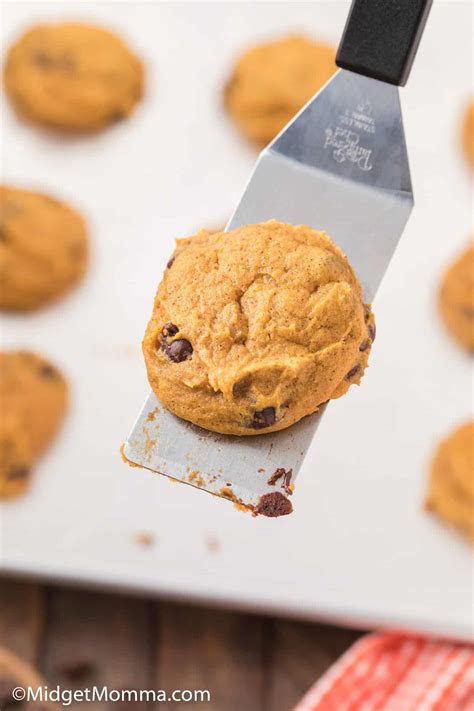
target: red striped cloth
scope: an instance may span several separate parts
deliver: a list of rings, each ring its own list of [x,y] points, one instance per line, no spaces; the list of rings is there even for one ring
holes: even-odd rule
[[[294,711],[474,711],[474,648],[441,641],[434,641],[397,634],[373,634],[363,638],[344,654],[310,690],[299,704],[295,707]]]

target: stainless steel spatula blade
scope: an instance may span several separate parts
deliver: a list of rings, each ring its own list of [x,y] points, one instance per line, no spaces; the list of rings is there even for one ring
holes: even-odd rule
[[[414,58],[413,43],[417,41],[430,4],[427,0],[408,0],[421,11],[409,17],[411,37],[394,81],[388,71],[379,79],[373,77],[377,72],[357,65],[357,72],[340,70],[260,156],[241,200],[226,229],[274,219],[295,224],[305,224],[327,232],[347,255],[361,282],[365,301],[371,303],[400,238],[413,206],[413,195],[401,111],[398,86],[407,77],[407,62]],[[285,495],[289,494],[325,408],[281,432],[248,437],[225,436],[203,430],[172,415],[151,394],[136,422],[124,448],[125,457],[133,463],[232,500],[259,511],[265,494],[278,494],[278,503],[273,506],[271,513],[287,513],[291,508]],[[372,3],[365,0],[355,0],[344,37],[352,41],[351,26]],[[377,0],[377,6],[387,4],[389,10],[391,0]],[[344,38],[339,52],[344,54]],[[380,57],[374,63],[380,67]]]
[[[328,233],[347,255],[361,283],[366,301],[371,302],[395,250],[413,206],[413,196],[398,88],[379,81],[340,70],[261,155],[240,203],[230,221],[228,229],[273,218],[294,224],[306,224]]]

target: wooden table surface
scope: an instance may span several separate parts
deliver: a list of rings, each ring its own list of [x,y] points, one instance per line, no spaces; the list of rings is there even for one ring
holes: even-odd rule
[[[210,689],[212,696],[210,703],[182,703],[187,709],[199,708],[220,711],[289,711],[308,688],[348,647],[358,636],[359,632],[318,624],[311,624],[195,606],[13,581],[0,578],[0,644],[34,665],[42,672],[50,686],[58,684],[67,689],[106,685],[114,689]],[[86,708],[101,711],[116,704],[86,704]],[[156,703],[160,710],[176,709],[180,703]],[[152,708],[152,704],[140,703],[140,709]],[[71,708],[78,711],[82,704],[72,704]]]

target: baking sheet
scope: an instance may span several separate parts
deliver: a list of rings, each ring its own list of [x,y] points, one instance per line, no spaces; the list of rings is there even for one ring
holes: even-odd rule
[[[409,83],[401,93],[417,206],[375,303],[378,334],[363,385],[329,407],[305,462],[293,499],[295,514],[281,520],[255,519],[234,509],[230,503],[122,463],[119,449],[148,391],[139,345],[160,275],[172,250],[174,237],[226,223],[257,156],[221,111],[220,92],[236,53],[248,44],[292,30],[303,31],[337,42],[345,21],[349,2],[303,3],[85,3],[7,2],[2,5],[1,34],[3,48],[31,21],[69,17],[94,20],[119,30],[147,61],[148,96],[134,118],[94,137],[64,139],[17,121],[3,97],[0,105],[2,180],[49,191],[71,201],[88,216],[93,242],[91,269],[85,282],[65,300],[37,314],[0,318],[3,346],[33,348],[52,358],[66,373],[72,385],[71,411],[59,438],[38,466],[30,494],[0,507],[0,550],[2,571],[200,600],[364,626],[401,627],[468,639],[472,623],[472,558],[469,545],[421,511],[429,456],[436,441],[472,411],[472,363],[446,336],[437,318],[434,297],[442,268],[468,238],[472,220],[472,185],[458,146],[459,117],[469,92],[472,49],[472,5],[468,2],[436,2]],[[155,545],[138,546],[136,533],[151,532]]]

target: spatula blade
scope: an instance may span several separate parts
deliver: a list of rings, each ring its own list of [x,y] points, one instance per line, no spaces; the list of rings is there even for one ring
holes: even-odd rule
[[[398,88],[366,77],[340,70],[261,155],[240,202],[227,228],[274,219],[295,224],[305,224],[327,232],[347,255],[362,285],[365,302],[371,302],[400,238],[413,206],[413,198]],[[286,480],[286,484],[295,480],[324,409],[281,432],[247,437],[225,436],[203,430],[172,415],[150,394],[124,448],[125,457],[133,463],[253,508],[258,507],[263,494],[289,492],[282,476],[273,484],[271,478],[277,470],[291,473]]]

